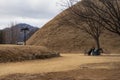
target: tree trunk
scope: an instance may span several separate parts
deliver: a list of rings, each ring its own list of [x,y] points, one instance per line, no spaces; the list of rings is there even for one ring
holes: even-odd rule
[[[97,53],[97,55],[101,55],[100,48],[100,42],[99,37],[95,39],[96,43]]]
[[[100,42],[98,37],[96,40],[96,45],[97,49],[100,49]]]

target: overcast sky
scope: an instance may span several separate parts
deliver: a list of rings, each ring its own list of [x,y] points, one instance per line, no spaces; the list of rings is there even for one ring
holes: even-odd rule
[[[57,2],[58,4],[60,0],[0,0],[0,29],[2,29],[6,27],[9,27],[10,25],[10,23],[26,23],[31,25],[40,27],[42,26],[51,19],[55,17],[58,13],[60,13],[61,10],[60,9],[58,5],[57,7]]]

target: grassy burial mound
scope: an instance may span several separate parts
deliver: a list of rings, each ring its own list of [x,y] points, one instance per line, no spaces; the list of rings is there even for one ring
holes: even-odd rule
[[[40,46],[17,46],[13,45],[15,46],[11,45],[1,45],[0,48],[0,62],[13,62],[20,61],[29,60],[40,59],[44,59],[54,57],[58,57],[59,55],[60,54],[49,51],[46,47]]]
[[[85,51],[83,50],[88,49],[94,45],[95,41],[90,36],[74,26],[77,26],[72,24],[69,22],[75,23],[73,22],[79,19],[71,18],[71,14],[67,11],[69,10],[66,10],[64,11],[58,15],[53,19],[45,25],[34,34],[27,42],[27,44],[32,45],[38,45],[45,46],[50,49],[53,50],[63,52],[76,52]],[[120,52],[120,37],[117,35],[106,30],[107,31],[104,31],[100,38],[101,47],[107,52],[111,52],[115,53]],[[71,21],[68,21],[64,18],[66,18]]]

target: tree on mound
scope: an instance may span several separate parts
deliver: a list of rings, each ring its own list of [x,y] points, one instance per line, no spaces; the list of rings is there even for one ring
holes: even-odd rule
[[[98,49],[102,48],[100,46],[100,37],[104,30],[103,25],[100,24],[96,21],[91,19],[91,18],[80,16],[83,15],[88,15],[89,13],[89,17],[93,17],[98,20],[102,23],[101,19],[99,18],[101,17],[94,17],[94,12],[88,8],[83,6],[86,4],[83,2],[80,4],[78,4],[74,5],[75,1],[73,0],[68,0],[68,2],[66,3],[69,8],[68,10],[71,14],[71,17],[70,18],[74,19],[74,21],[70,21],[70,19],[68,20],[66,20],[75,25],[75,27],[83,31],[89,35],[93,38],[96,44],[97,49]]]
[[[67,2],[66,3],[62,3],[65,4],[62,6],[67,6],[69,11],[70,14],[71,12],[71,18],[77,19],[79,20],[74,20],[74,22],[72,21],[76,26],[76,28],[79,28],[87,33],[92,36],[92,37],[95,41],[98,49],[100,48],[100,44],[99,39],[100,35],[103,31],[105,29],[116,34],[120,35],[120,4],[119,6],[120,0],[81,0],[83,1],[77,0],[67,0]],[[83,23],[83,24],[80,22],[85,22],[86,24]],[[67,21],[71,22],[70,19]],[[82,28],[81,26],[82,24]]]
[[[85,18],[89,18],[93,20],[93,21],[97,21],[99,24],[103,25],[104,28],[114,33],[119,35],[120,37],[120,7],[119,3],[120,5],[120,0],[95,0],[97,1],[93,0],[84,0],[82,1],[86,4],[84,6],[88,8],[89,8],[89,10],[93,11],[94,15],[94,17],[90,17],[88,13],[87,12],[84,16]],[[95,18],[101,18],[99,19],[103,22],[101,22],[97,19]]]
[[[80,0],[68,0],[67,3],[65,3],[69,8],[69,10],[73,13],[75,14],[73,15],[80,17],[78,18],[90,19],[95,22],[96,22],[101,25],[106,29],[109,30],[109,31],[114,33],[120,35],[120,7],[119,3],[120,5],[120,0],[84,0],[80,1],[82,3],[80,4],[74,5],[74,3],[79,3],[79,1]],[[91,13],[92,11],[92,15]]]

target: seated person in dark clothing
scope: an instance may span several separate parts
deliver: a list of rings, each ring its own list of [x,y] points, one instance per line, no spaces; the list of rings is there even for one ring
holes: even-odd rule
[[[102,52],[103,54],[103,52],[102,48],[97,49],[99,48],[97,48],[95,49],[94,50],[92,54],[93,55],[100,55]]]
[[[88,55],[91,55],[95,48],[94,47],[92,48],[88,51]]]

